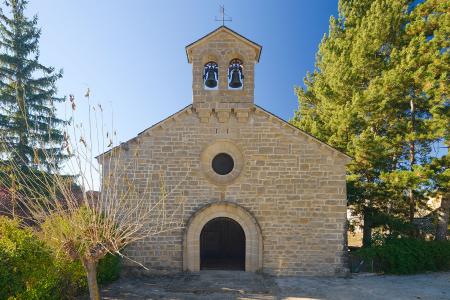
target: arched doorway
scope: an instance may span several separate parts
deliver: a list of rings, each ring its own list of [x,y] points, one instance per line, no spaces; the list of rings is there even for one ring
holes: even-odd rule
[[[230,218],[224,217],[219,217],[211,220],[206,223],[203,228],[200,235],[200,270],[245,270],[245,234],[241,226],[237,222]]]
[[[244,208],[234,203],[223,201],[208,204],[201,208],[193,214],[187,222],[183,240],[183,270],[187,271],[196,272],[200,271],[200,256],[201,233],[206,224],[210,221],[217,218],[223,217],[231,219],[240,225],[245,235],[245,271],[255,272],[262,269],[262,256],[263,252],[262,245],[262,235],[261,230],[255,218]]]

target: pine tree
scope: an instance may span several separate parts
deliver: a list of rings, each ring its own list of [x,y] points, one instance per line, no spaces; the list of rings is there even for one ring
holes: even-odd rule
[[[2,142],[6,144],[7,153],[2,153],[3,157],[25,167],[42,167],[46,169],[58,167],[61,161],[66,158],[61,147],[64,137],[59,127],[65,122],[57,117],[54,104],[65,99],[56,96],[57,92],[55,84],[58,79],[62,77],[62,71],[57,72],[53,67],[46,67],[39,62],[39,40],[41,32],[37,27],[37,15],[30,19],[25,16],[24,11],[27,4],[27,0],[6,0],[4,4],[5,8],[0,10],[0,131]],[[4,10],[9,10],[6,14]]]
[[[431,196],[440,199],[441,202],[440,205],[436,211],[436,229],[435,240],[446,240],[448,232],[450,209],[450,156],[448,153],[442,157],[432,159],[431,163],[427,167],[427,172],[429,173],[429,177],[433,179],[431,181],[432,185],[431,187],[432,191]]]
[[[400,32],[401,42],[398,47],[394,48],[389,57],[389,69],[373,82],[368,90],[367,97],[373,100],[380,99],[389,104],[388,110],[381,109],[378,113],[382,116],[386,116],[386,110],[392,115],[393,124],[389,128],[387,134],[395,147],[402,151],[397,163],[395,171],[384,175],[387,186],[394,184],[396,191],[391,198],[399,201],[403,201],[408,205],[407,218],[412,224],[417,206],[423,206],[428,195],[427,186],[432,178],[428,177],[425,170],[431,162],[432,146],[448,138],[448,123],[449,119],[448,110],[448,91],[449,57],[448,48],[450,44],[448,37],[450,33],[450,18],[448,14],[450,7],[450,1],[427,0],[421,3],[405,12],[405,24]]]
[[[348,169],[348,188],[349,202],[358,214],[362,214],[364,218],[364,245],[369,246],[371,237],[371,228],[386,214],[412,221],[416,206],[424,197],[429,179],[421,168],[430,161],[431,146],[443,138],[443,129],[448,111],[447,71],[448,65],[448,42],[444,37],[448,30],[448,15],[444,13],[449,2],[429,0],[414,6],[416,1],[398,0],[340,0],[339,5],[339,18],[331,18],[329,33],[322,39],[317,56],[315,71],[305,77],[305,88],[297,88],[299,108],[291,122],[353,156],[354,160]]]

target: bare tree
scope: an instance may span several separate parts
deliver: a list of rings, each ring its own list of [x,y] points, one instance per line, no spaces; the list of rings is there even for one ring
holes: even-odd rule
[[[122,150],[123,146],[114,147],[116,135],[114,130],[107,130],[103,122],[103,110],[101,106],[89,105],[89,89],[85,96],[88,104],[88,120],[86,125],[76,120],[75,115],[76,106],[74,96],[69,96],[72,118],[72,123],[65,128],[64,150],[72,157],[62,171],[56,168],[43,172],[38,161],[35,167],[24,171],[23,167],[13,161],[9,162],[8,176],[2,176],[1,186],[8,188],[18,202],[23,217],[34,224],[38,234],[56,253],[63,253],[72,259],[81,261],[86,272],[91,300],[100,298],[96,277],[98,261],[108,253],[121,256],[125,259],[129,259],[122,252],[125,246],[142,239],[181,227],[183,203],[183,199],[172,200],[171,193],[182,185],[183,180],[167,192],[163,173],[157,174],[155,183],[155,176],[150,169],[146,174],[133,172],[141,162],[139,155],[139,145],[135,146],[132,154]],[[93,153],[108,153],[100,157],[105,176],[102,180],[102,192],[92,192],[99,183],[101,170]],[[46,163],[52,165],[52,156],[47,153]],[[159,187],[155,198],[155,186]],[[1,144],[6,148],[6,143]]]

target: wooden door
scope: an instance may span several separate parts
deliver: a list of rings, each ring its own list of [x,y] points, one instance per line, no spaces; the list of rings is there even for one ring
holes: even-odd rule
[[[211,220],[207,223],[202,230],[200,237],[200,245],[201,269],[241,270],[245,270],[245,235],[240,225],[235,221],[229,218],[222,217]]]

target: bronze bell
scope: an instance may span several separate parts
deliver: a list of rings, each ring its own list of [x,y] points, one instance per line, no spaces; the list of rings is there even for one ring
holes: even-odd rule
[[[242,85],[240,73],[238,69],[237,68],[233,68],[231,75],[231,80],[229,84],[229,87],[232,88],[238,88],[242,87]]]
[[[205,85],[209,88],[214,88],[217,86],[216,73],[214,69],[215,68],[208,68],[206,76]]]

